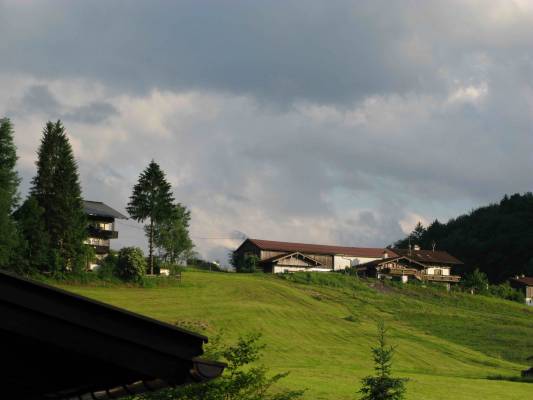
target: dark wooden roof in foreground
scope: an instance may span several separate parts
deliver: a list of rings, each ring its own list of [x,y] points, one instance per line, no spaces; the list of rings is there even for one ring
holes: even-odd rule
[[[297,252],[330,255],[344,255],[357,257],[380,258],[383,256],[384,250],[391,256],[397,255],[394,252],[388,249],[380,248],[371,248],[353,247],[311,244],[273,241],[258,239],[246,239],[262,250],[282,251],[287,252]]]
[[[225,365],[199,359],[203,352],[202,345],[207,341],[206,337],[136,314],[46,285],[0,272],[0,351],[4,368],[1,376],[2,386],[2,398],[22,400],[87,398],[92,399],[117,398],[128,394],[195,381],[209,380],[221,374]]]

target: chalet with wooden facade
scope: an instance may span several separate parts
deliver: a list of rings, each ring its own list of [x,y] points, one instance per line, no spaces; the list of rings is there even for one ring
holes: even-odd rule
[[[243,260],[246,255],[256,255],[259,259],[259,268],[265,272],[274,273],[305,271],[312,271],[327,272],[345,269],[359,264],[386,257],[397,256],[391,250],[383,248],[364,248],[284,242],[256,239],[246,239],[234,252],[234,260]]]
[[[391,249],[395,255],[376,260],[363,264],[358,267],[359,274],[366,276],[375,277],[379,279],[385,279],[398,280],[405,283],[411,280],[426,282],[441,283],[445,285],[449,288],[451,284],[455,284],[459,282],[461,277],[457,275],[452,275],[451,271],[453,267],[462,264],[462,262],[445,251],[426,250],[416,249]]]
[[[126,219],[128,218],[102,202],[90,201],[84,201],[84,208],[88,221],[88,236],[86,243],[92,246],[95,250],[97,259],[102,259],[109,254],[110,248],[110,240],[118,238],[118,232],[115,228],[115,219]],[[89,269],[93,269],[96,265],[89,265]]]
[[[533,277],[527,277],[523,275],[522,276],[518,276],[510,280],[510,285],[514,288],[522,291],[525,297],[525,301],[528,306],[533,306]]]

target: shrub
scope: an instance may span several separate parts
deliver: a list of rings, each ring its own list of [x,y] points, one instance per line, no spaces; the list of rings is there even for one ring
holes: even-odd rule
[[[496,297],[521,303],[525,301],[523,293],[518,290],[513,289],[508,282],[506,282],[499,285],[491,285],[489,289],[490,294]]]
[[[121,249],[118,254],[118,257],[116,271],[116,275],[124,281],[132,281],[137,282],[141,281],[145,273],[147,266],[142,250],[137,247],[127,247]]]
[[[464,289],[469,291],[474,294],[484,294],[488,292],[488,282],[487,275],[477,268],[471,272],[465,275],[461,281],[462,285]]]
[[[260,260],[258,256],[254,254],[246,254],[241,262],[237,262],[235,266],[237,272],[242,273],[253,273],[257,271],[257,267]]]
[[[109,254],[105,258],[99,262],[99,266],[96,272],[98,277],[103,280],[112,280],[117,274],[118,260],[118,256],[116,251],[111,250]]]

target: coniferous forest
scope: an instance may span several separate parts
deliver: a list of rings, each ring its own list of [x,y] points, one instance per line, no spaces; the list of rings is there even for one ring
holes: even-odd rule
[[[533,275],[533,259],[531,255],[531,249],[533,245],[533,193],[505,195],[499,203],[478,208],[468,213],[452,219],[446,223],[442,223],[436,220],[427,227],[423,227],[419,224],[409,236],[395,243],[396,247],[406,248],[411,241],[411,245],[417,244],[424,249],[431,249],[434,244],[437,250],[445,250],[466,263],[455,272],[462,273],[470,272],[477,268],[486,274],[491,282],[498,283],[517,275]]]

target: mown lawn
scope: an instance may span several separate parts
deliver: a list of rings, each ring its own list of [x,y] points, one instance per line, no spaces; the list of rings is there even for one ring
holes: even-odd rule
[[[506,301],[460,294],[450,294],[430,288],[371,287],[340,275],[329,278],[302,275],[289,280],[267,275],[249,275],[201,272],[185,272],[180,286],[152,288],[98,287],[61,285],[66,289],[174,324],[178,324],[211,335],[222,331],[228,342],[243,334],[260,331],[267,346],[263,361],[273,372],[290,371],[290,375],[282,384],[292,388],[307,388],[305,399],[355,399],[361,377],[372,372],[370,348],[375,342],[376,320],[384,320],[390,330],[389,341],[397,347],[394,368],[395,375],[409,378],[407,399],[533,399],[533,384],[487,380],[488,375],[517,375],[525,366],[525,358],[533,353],[533,309]]]

